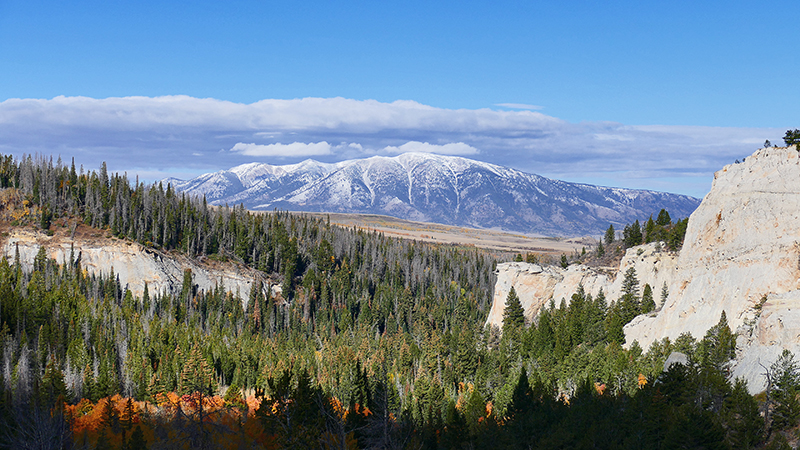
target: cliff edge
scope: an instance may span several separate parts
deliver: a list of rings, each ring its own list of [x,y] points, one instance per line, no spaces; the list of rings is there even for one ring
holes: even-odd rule
[[[638,341],[645,350],[655,341],[668,337],[673,340],[686,331],[700,340],[725,310],[731,329],[738,333],[737,357],[732,375],[745,378],[754,393],[764,387],[763,367],[773,362],[785,348],[800,355],[800,153],[792,148],[761,148],[743,162],[726,166],[715,174],[711,190],[690,217],[683,247],[678,255],[660,250],[653,244],[628,249],[617,270],[601,271],[583,266],[532,270],[521,263],[499,264],[494,300],[487,324],[501,325],[505,298],[511,286],[515,287],[528,317],[533,318],[544,303],[553,298],[557,303],[563,298],[567,301],[580,283],[594,296],[602,287],[609,301],[619,298],[622,277],[617,275],[634,266],[641,286],[648,282],[657,294],[665,283],[669,293],[658,312],[637,317],[625,327],[626,343]]]
[[[164,292],[175,296],[182,290],[184,271],[191,270],[193,283],[199,289],[207,291],[221,286],[234,295],[238,294],[244,304],[249,300],[251,289],[261,280],[266,295],[270,288],[273,293],[279,292],[279,286],[271,286],[271,281],[258,271],[236,263],[213,261],[207,258],[201,261],[187,257],[177,252],[166,252],[146,247],[134,242],[107,237],[105,231],[81,227],[91,231],[71,236],[61,231],[50,237],[42,232],[18,228],[14,228],[4,233],[0,243],[0,253],[13,261],[18,251],[21,264],[30,269],[40,248],[44,248],[47,256],[61,264],[74,260],[79,261],[82,268],[91,274],[108,276],[112,273],[118,277],[123,289],[128,288],[135,296],[142,296],[146,282],[151,295]]]
[[[691,332],[694,337],[701,338],[707,329],[716,324],[722,311],[726,312],[731,329],[738,333],[737,361],[732,375],[744,377],[755,392],[764,386],[761,364],[767,366],[777,358],[784,348],[800,354],[800,316],[800,234],[800,154],[793,148],[762,148],[740,163],[726,166],[715,174],[711,190],[690,218],[683,247],[678,258],[678,269],[669,287],[670,293],[663,307],[655,317],[640,316],[625,327],[627,342],[637,340],[645,348],[655,340],[665,337],[673,339],[683,332]]]

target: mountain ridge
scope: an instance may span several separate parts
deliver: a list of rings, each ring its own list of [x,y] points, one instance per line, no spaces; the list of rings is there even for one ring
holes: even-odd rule
[[[395,157],[376,156],[333,163],[324,163],[309,159],[292,165],[273,165],[261,163],[249,163],[226,170],[205,174],[190,180],[168,178],[161,181],[171,184],[176,190],[196,195],[204,195],[211,204],[242,204],[253,211],[277,209],[299,211],[383,214],[410,220],[556,236],[600,234],[611,224],[622,225],[654,215],[664,207],[675,217],[686,217],[699,205],[700,200],[690,196],[646,190],[606,187],[556,180],[493,164],[460,157],[423,153],[404,153]]]

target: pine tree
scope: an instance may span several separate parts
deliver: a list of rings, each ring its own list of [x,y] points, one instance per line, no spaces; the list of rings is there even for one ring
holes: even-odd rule
[[[684,240],[688,224],[688,218],[682,219],[684,220],[679,220],[674,224],[669,232],[668,238],[667,242],[669,247],[672,251],[677,251],[682,247]]]
[[[610,246],[613,242],[615,238],[615,232],[614,228],[612,224],[610,224],[604,235],[604,239],[606,246]]]
[[[787,130],[783,139],[787,147],[791,147],[793,145],[800,145],[800,129],[796,129],[792,130]]]
[[[183,395],[199,392],[206,395],[210,395],[214,389],[215,381],[213,375],[213,371],[202,354],[198,343],[195,343],[190,353],[189,357],[185,363],[179,377],[178,386],[178,392]]]
[[[778,360],[770,366],[768,373],[767,402],[771,402],[774,406],[767,422],[772,428],[779,430],[792,428],[796,426],[800,420],[800,403],[797,398],[800,393],[800,370],[793,354],[785,349]]]
[[[571,300],[567,312],[567,329],[573,346],[577,345],[583,342],[585,328],[587,324],[585,322],[585,313],[587,308],[586,301],[586,296],[583,285],[579,284],[576,292],[571,296]]]
[[[656,224],[660,226],[665,227],[671,224],[671,218],[669,214],[665,209],[661,209],[658,215],[656,220]]]
[[[721,314],[719,322],[708,330],[700,345],[701,356],[704,365],[718,371],[727,377],[729,373],[727,368],[728,362],[735,358],[736,340],[736,335],[732,333],[728,324],[724,309]]]
[[[555,346],[555,333],[553,329],[552,316],[552,308],[543,307],[540,311],[534,339],[534,352],[537,356],[542,354],[551,352]]]
[[[641,310],[642,314],[646,314],[651,312],[655,310],[655,302],[653,296],[652,289],[649,284],[645,284],[642,294],[641,305]]]
[[[636,246],[642,244],[642,231],[638,219],[634,223],[625,227],[623,231],[623,240],[624,246],[628,248]]]
[[[67,397],[67,389],[64,379],[63,373],[57,366],[54,356],[51,356],[46,366],[45,371],[39,386],[39,395],[40,405],[45,408],[51,408],[57,400],[64,401]]]
[[[596,297],[592,301],[591,296],[587,295],[585,321],[584,341],[593,344],[601,342],[605,339],[606,332],[605,327],[605,322],[607,311],[607,306],[604,292],[601,288]]]
[[[120,418],[115,406],[114,402],[111,397],[105,397],[102,401],[103,403],[101,417],[101,426],[104,430],[108,430],[113,433],[119,432],[120,426]]]
[[[605,332],[606,340],[610,343],[624,344],[625,338],[623,328],[626,322],[624,321],[620,303],[612,303],[608,314],[605,319]]]
[[[645,243],[649,243],[655,241],[655,235],[656,225],[651,215],[646,223],[644,230],[644,239]]]
[[[641,305],[639,297],[639,289],[638,291],[639,282],[636,276],[635,268],[631,265],[627,270],[624,276],[622,287],[622,295],[617,303],[620,315],[624,325],[631,321],[635,317],[641,313]]]
[[[531,410],[533,402],[533,393],[530,386],[529,381],[525,367],[522,367],[515,387],[511,399],[511,401],[507,408],[507,417],[512,418],[516,416],[523,416]]]
[[[524,310],[513,286],[512,286],[507,296],[503,316],[503,332],[505,333],[512,330],[519,331],[524,327],[525,320],[524,315]]]
[[[454,357],[454,368],[456,372],[461,380],[468,380],[473,378],[478,366],[478,354],[476,350],[474,335],[470,326],[464,325],[458,335],[457,346]]]
[[[748,449],[755,448],[762,438],[765,426],[764,419],[761,417],[756,399],[748,393],[746,382],[740,378],[737,378],[730,394],[724,401],[723,415],[727,428],[726,440],[732,448],[741,449]]]

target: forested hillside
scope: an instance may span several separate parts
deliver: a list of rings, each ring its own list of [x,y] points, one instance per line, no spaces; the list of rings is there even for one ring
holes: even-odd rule
[[[724,318],[698,342],[691,336],[659,342],[645,355],[637,344],[623,350],[618,304],[640,311],[654,299],[641,293],[633,273],[624,298],[612,299],[576,292],[568,305],[556,298],[534,324],[525,323],[517,298],[509,294],[503,330],[482,328],[491,300],[497,254],[470,247],[441,246],[386,238],[380,234],[335,227],[321,220],[279,212],[254,214],[239,208],[209,207],[204,200],[176,194],[170,186],[148,186],[102,169],[94,173],[48,160],[4,156],[0,162],[4,224],[50,231],[79,222],[161,250],[245,263],[282,282],[282,294],[266,296],[257,288],[244,300],[221,288],[197,291],[187,270],[178,296],[147,291],[140,298],[122,287],[112,273],[100,276],[84,272],[78,259],[56,262],[41,251],[29,272],[18,260],[0,260],[0,343],[2,347],[0,378],[0,441],[6,448],[22,448],[24,443],[47,441],[50,448],[382,448],[745,448],[779,442],[800,418],[796,395],[798,370],[791,355],[770,368],[772,391],[761,403],[765,417],[742,383],[727,378],[736,342]],[[662,374],[665,359],[675,350],[689,358]]]

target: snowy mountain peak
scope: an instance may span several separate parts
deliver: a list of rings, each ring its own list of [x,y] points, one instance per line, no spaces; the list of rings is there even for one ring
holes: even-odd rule
[[[188,181],[169,179],[175,189],[207,197],[212,204],[242,204],[251,209],[384,214],[406,219],[482,228],[496,228],[525,233],[562,236],[601,234],[611,223],[616,226],[647,218],[665,208],[674,217],[686,217],[699,205],[699,199],[687,196],[651,191],[602,187],[554,180],[504,167],[460,157],[423,153],[404,153],[394,157],[381,156],[331,163],[323,163],[310,159],[291,165],[245,164],[227,170],[203,175]]]

